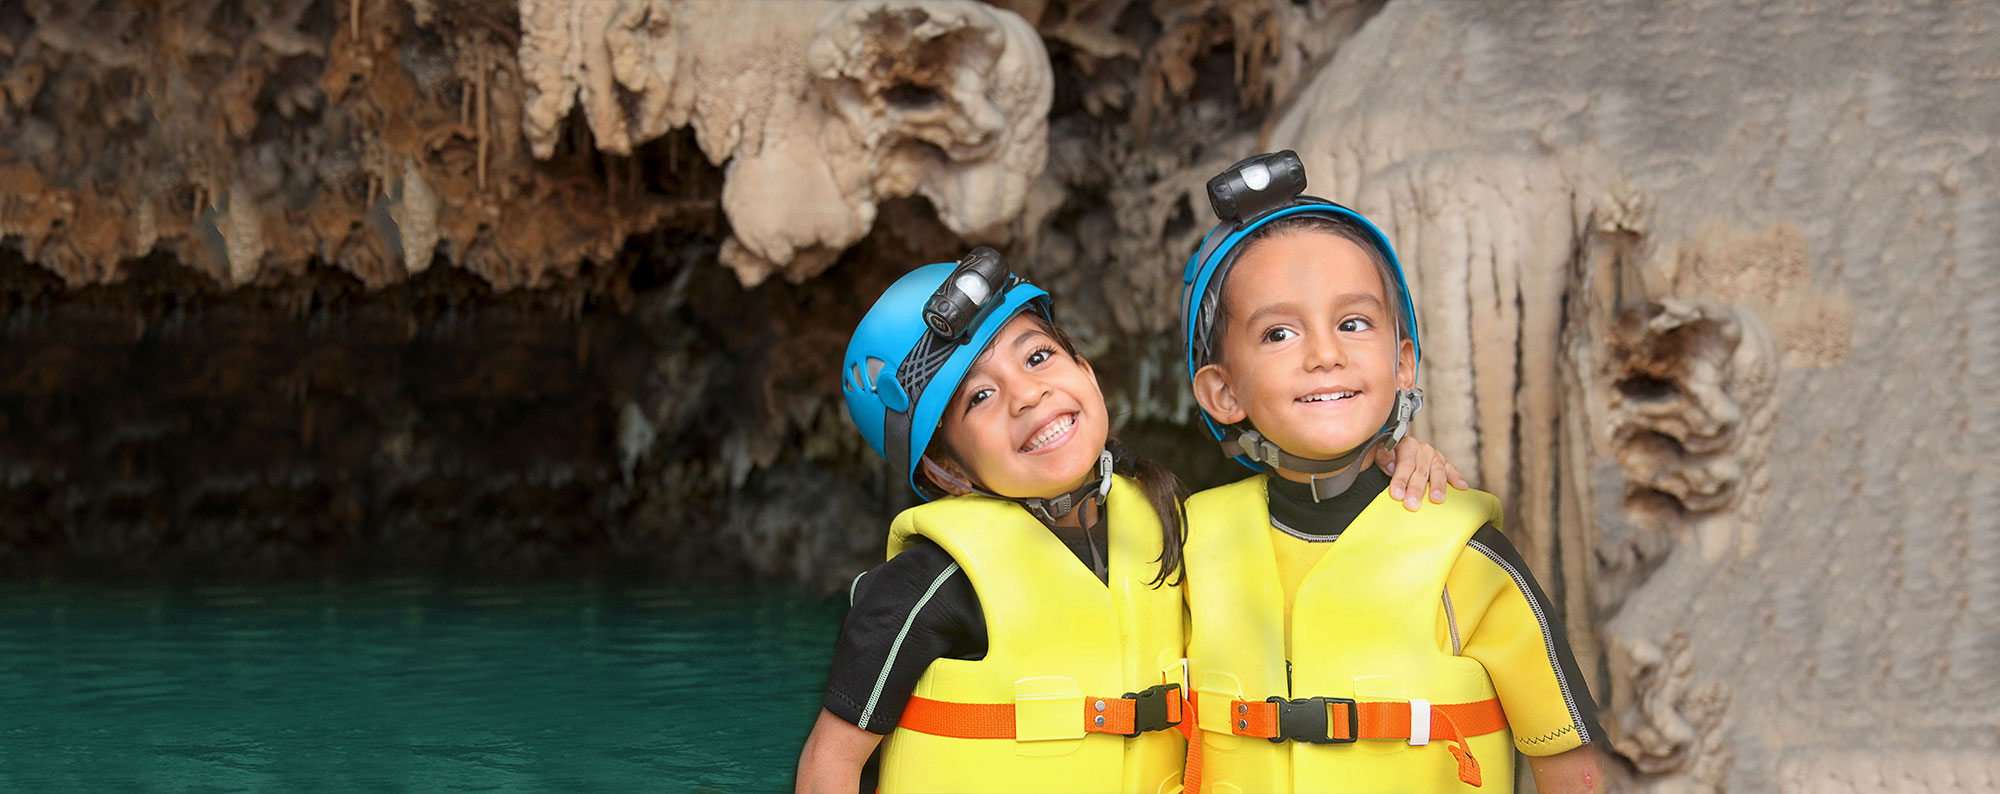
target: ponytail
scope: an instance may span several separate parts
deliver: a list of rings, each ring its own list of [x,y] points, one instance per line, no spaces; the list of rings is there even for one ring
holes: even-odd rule
[[[1162,554],[1157,560],[1160,564],[1159,572],[1148,584],[1156,588],[1163,584],[1178,586],[1185,580],[1184,545],[1186,535],[1185,502],[1190,493],[1186,485],[1164,465],[1141,457],[1112,438],[1107,441],[1107,449],[1112,453],[1114,471],[1133,480],[1157,515],[1161,526]]]

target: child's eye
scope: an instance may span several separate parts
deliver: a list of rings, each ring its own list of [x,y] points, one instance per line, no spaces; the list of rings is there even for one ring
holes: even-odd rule
[[[1026,360],[1027,366],[1031,368],[1037,367],[1044,363],[1053,355],[1054,351],[1049,348],[1038,348],[1030,353]]]
[[[1365,318],[1357,317],[1351,317],[1342,321],[1338,327],[1341,332],[1359,332],[1371,329],[1373,326],[1372,322]]]
[[[968,412],[973,408],[984,402],[988,398],[994,394],[994,390],[989,388],[977,389],[968,396],[965,401],[965,407]]]
[[[1267,343],[1281,342],[1296,336],[1296,332],[1289,328],[1278,326],[1268,330],[1262,335],[1262,340]]]

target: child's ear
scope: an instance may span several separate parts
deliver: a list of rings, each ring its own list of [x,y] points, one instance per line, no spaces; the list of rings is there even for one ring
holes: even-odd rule
[[[967,479],[954,463],[948,462],[941,463],[926,456],[920,459],[927,477],[940,489],[953,496],[963,495],[971,492],[971,487]]]
[[[1234,424],[1242,421],[1248,416],[1239,404],[1224,370],[1219,365],[1209,364],[1196,371],[1192,381],[1197,403],[1214,419],[1224,424]]]
[[[1416,367],[1415,346],[1413,341],[1409,339],[1401,339],[1399,345],[1397,375],[1397,388],[1403,390],[1414,388],[1416,376]]]

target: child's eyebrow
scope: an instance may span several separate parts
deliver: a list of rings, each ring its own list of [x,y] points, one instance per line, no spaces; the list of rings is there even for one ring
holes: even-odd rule
[[[1281,302],[1263,306],[1247,315],[1243,322],[1245,326],[1255,326],[1268,315],[1288,314],[1295,315],[1299,313],[1295,304],[1288,302]]]
[[[1360,303],[1379,312],[1386,311],[1386,305],[1377,297],[1368,293],[1344,293],[1332,297],[1331,306],[1345,307]],[[1287,314],[1298,315],[1300,311],[1296,304],[1289,301],[1266,305],[1249,314],[1244,321],[1245,326],[1254,326],[1268,315],[1277,314]]]
[[[1356,303],[1365,304],[1379,311],[1387,310],[1382,300],[1370,293],[1347,293],[1335,297],[1334,305],[1350,305]]]
[[[1009,344],[1010,348],[1018,349],[1028,340],[1032,337],[1043,333],[1040,329],[1032,326],[1020,332]]]
[[[985,365],[996,351],[1000,349],[1003,345],[997,342],[991,344],[975,358],[967,370],[967,378]],[[1026,329],[1004,345],[1009,350],[1018,350],[1027,340],[1036,335],[1044,333],[1040,328],[1031,327]]]

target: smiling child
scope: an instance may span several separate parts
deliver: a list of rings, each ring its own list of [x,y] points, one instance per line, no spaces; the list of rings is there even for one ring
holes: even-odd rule
[[[1501,507],[1492,495],[1470,490],[1414,513],[1399,508],[1372,462],[1400,442],[1423,397],[1417,386],[1419,352],[1413,306],[1390,244],[1363,216],[1304,194],[1305,174],[1295,155],[1285,152],[1245,159],[1209,184],[1220,221],[1185,270],[1184,330],[1191,383],[1212,432],[1231,456],[1260,474],[1188,500],[1189,666],[1199,727],[1188,765],[1188,791],[1511,791],[1514,749],[1524,753],[1542,792],[1589,791],[1599,778],[1596,752],[1603,735],[1555,612],[1499,527]]]

